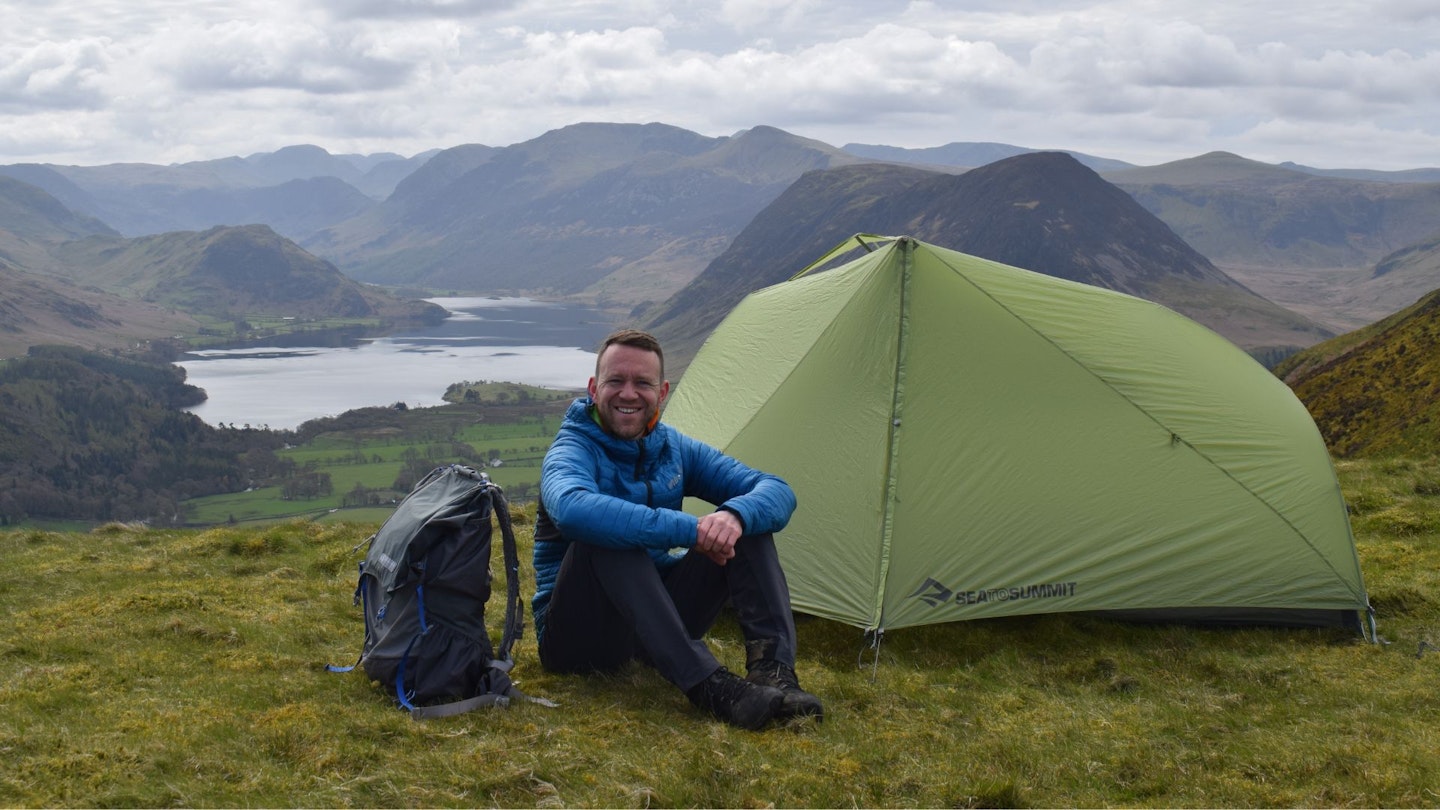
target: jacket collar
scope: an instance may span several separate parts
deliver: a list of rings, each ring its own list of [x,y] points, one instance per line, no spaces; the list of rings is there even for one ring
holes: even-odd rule
[[[593,415],[594,402],[589,396],[575,399],[567,410],[563,427],[579,432],[603,448],[608,455],[615,458],[632,460],[641,453],[642,446],[648,450],[661,446],[668,429],[662,421],[648,434],[638,439],[631,440],[616,438],[605,431]]]

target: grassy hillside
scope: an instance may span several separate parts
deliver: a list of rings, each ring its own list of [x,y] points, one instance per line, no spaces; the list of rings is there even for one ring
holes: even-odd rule
[[[799,675],[827,704],[826,722],[753,734],[707,720],[649,670],[637,667],[607,679],[546,675],[527,636],[518,647],[517,677],[525,691],[558,701],[556,710],[529,705],[414,723],[359,674],[331,675],[323,664],[352,662],[360,644],[360,616],[351,603],[357,546],[375,529],[372,524],[296,522],[262,529],[148,530],[116,524],[88,533],[0,532],[0,551],[11,572],[0,585],[9,620],[0,625],[0,805],[19,807],[140,806],[1092,806],[1430,806],[1436,804],[1440,652],[1440,462],[1399,460],[1340,464],[1383,645],[1325,632],[1261,629],[1210,631],[1053,617],[962,623],[890,633],[875,655],[856,629],[818,620],[801,623]],[[734,625],[724,618],[711,643],[723,661],[738,668],[744,655]],[[519,518],[522,558],[528,561],[529,517]]]
[[[1319,344],[1286,359],[1274,369],[1306,405],[1332,452],[1339,457],[1434,453],[1440,442],[1440,329],[1440,290],[1398,313],[1372,325]]]

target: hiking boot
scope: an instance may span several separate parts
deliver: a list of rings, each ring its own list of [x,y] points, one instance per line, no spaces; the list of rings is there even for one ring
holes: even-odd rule
[[[784,697],[779,689],[756,684],[741,678],[722,666],[704,681],[685,692],[692,704],[708,711],[720,720],[745,729],[758,730],[769,724],[777,715]]]
[[[780,690],[783,696],[777,718],[784,719],[800,717],[814,717],[817,722],[823,721],[823,706],[819,698],[801,688],[793,668],[772,660],[763,660],[750,665],[747,680],[751,683]]]

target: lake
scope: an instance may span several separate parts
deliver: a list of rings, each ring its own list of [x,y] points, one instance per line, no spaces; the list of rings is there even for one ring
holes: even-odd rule
[[[207,391],[207,401],[189,410],[210,424],[292,429],[311,419],[337,415],[353,408],[400,403],[413,407],[438,406],[449,384],[467,381],[509,381],[560,389],[583,388],[594,369],[594,349],[613,328],[602,311],[587,307],[517,298],[429,298],[452,313],[440,326],[415,328],[339,347],[319,346],[253,347],[188,352],[177,364],[186,370],[188,382]]]

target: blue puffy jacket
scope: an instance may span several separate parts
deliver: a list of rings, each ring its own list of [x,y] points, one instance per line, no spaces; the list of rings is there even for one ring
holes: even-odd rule
[[[697,518],[681,510],[684,496],[693,496],[738,515],[748,535],[782,530],[796,507],[795,494],[783,479],[750,468],[710,446],[680,433],[662,422],[648,435],[636,440],[618,439],[604,432],[591,416],[591,400],[587,397],[573,402],[543,462],[533,560],[537,586],[531,604],[538,639],[543,633],[551,592],[568,542],[579,541],[612,548],[645,548],[661,570],[677,563],[696,540]]]

